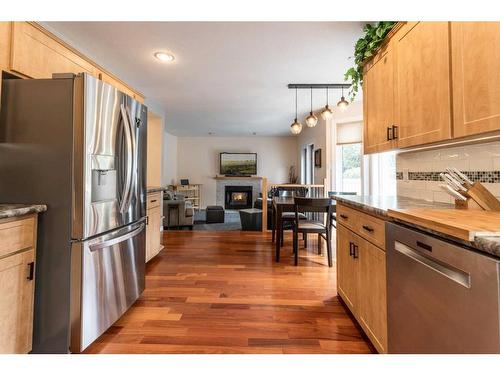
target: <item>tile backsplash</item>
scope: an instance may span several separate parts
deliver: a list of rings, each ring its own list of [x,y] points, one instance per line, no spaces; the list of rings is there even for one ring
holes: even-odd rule
[[[445,183],[439,178],[439,173],[445,171],[445,167],[456,167],[474,181],[480,181],[496,196],[500,198],[500,141],[430,150],[399,153],[396,157],[396,174],[398,195],[438,202],[453,202],[452,198],[438,186]]]

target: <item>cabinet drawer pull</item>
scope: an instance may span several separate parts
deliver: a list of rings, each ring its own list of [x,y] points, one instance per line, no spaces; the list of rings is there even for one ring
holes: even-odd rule
[[[340,217],[345,220],[349,219],[348,218],[348,216],[344,214],[341,214]]]
[[[371,233],[372,232],[374,232],[374,229],[371,227],[367,225],[363,225],[362,228],[367,231]]]
[[[30,262],[29,264],[28,262],[28,273],[27,280],[33,280],[34,276],[34,262]]]
[[[353,242],[349,242],[349,255],[352,256],[353,256],[353,251],[354,253],[353,249],[353,245],[354,246]]]
[[[398,126],[396,125],[392,125],[392,139],[398,139]]]
[[[157,201],[157,199],[153,199],[155,200],[151,200],[150,203],[153,203]]]
[[[359,257],[358,253],[359,254],[357,250],[359,249],[359,246],[358,246],[354,244],[353,245],[353,258],[355,259],[359,258]]]

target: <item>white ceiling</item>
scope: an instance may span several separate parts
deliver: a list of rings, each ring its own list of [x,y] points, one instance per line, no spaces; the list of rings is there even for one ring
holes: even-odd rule
[[[180,136],[207,135],[210,131],[219,136],[246,136],[255,132],[259,135],[289,135],[289,128],[294,116],[294,91],[286,88],[287,83],[342,83],[344,71],[353,64],[349,58],[353,53],[355,41],[361,36],[363,23],[357,22],[48,22],[43,23],[64,39],[165,108],[167,131]],[[161,64],[152,55],[157,50],[170,50],[176,57],[174,64]],[[309,91],[303,89],[299,94],[299,117],[303,119],[309,110]],[[325,104],[325,91],[314,91],[314,107],[318,109]],[[336,104],[340,96],[340,91],[330,91],[330,105]]]

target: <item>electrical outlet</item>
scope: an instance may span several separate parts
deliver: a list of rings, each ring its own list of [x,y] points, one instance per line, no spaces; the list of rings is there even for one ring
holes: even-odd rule
[[[409,181],[409,170],[408,168],[404,168],[403,171],[403,181],[408,183]]]

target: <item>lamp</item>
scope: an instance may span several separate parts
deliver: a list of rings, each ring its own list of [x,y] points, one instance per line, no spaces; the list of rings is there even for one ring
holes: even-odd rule
[[[291,125],[290,130],[292,134],[297,135],[302,131],[302,125],[297,119],[297,89],[296,87],[295,98],[295,117],[294,121]]]
[[[305,122],[307,126],[311,128],[316,126],[318,121],[318,118],[313,114],[312,107],[312,86],[311,89],[311,101],[310,114],[305,118]]]
[[[328,86],[326,89],[326,98],[327,100],[325,108],[322,110],[320,114],[321,116],[324,120],[328,120],[332,118],[333,114],[333,111],[329,108],[328,101],[329,98],[328,93]]]
[[[342,93],[341,100],[337,103],[337,107],[339,107],[343,112],[346,109],[349,104],[345,99],[343,92],[343,86],[342,88]]]

